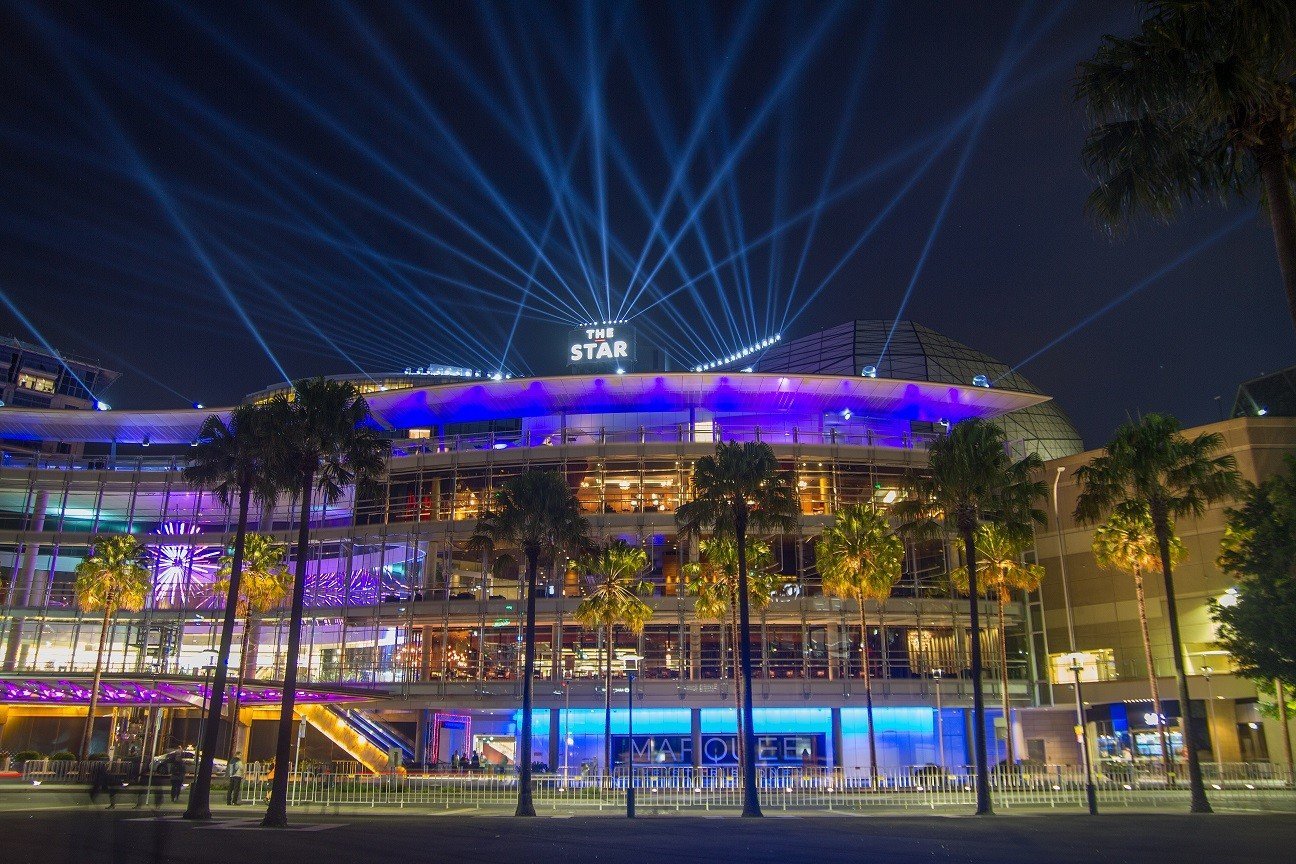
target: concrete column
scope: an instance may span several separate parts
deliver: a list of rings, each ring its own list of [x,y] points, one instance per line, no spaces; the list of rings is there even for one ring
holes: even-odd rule
[[[830,681],[839,677],[839,666],[842,662],[840,655],[840,648],[839,643],[840,635],[838,625],[830,622],[826,625],[827,669],[827,676]]]
[[[33,596],[43,605],[45,590],[45,579],[43,573],[37,583],[36,565],[39,557],[40,545],[38,537],[36,542],[25,543],[21,569],[9,601],[13,606],[25,609],[31,606]],[[14,617],[11,621],[2,670],[8,672],[16,670],[24,631],[24,618]],[[35,535],[43,532],[48,505],[49,492],[46,488],[36,492],[30,524],[27,530]]]
[[[975,729],[974,714],[971,709],[964,709],[963,713],[965,728],[964,741],[965,745],[964,756],[964,765],[971,765],[976,763],[974,743],[975,739],[974,735]],[[1090,741],[1096,740],[1091,727],[1090,732]],[[991,741],[987,740],[987,747],[991,747]]]
[[[692,764],[694,768],[700,768],[702,755],[702,735],[701,712],[701,708],[692,708],[690,711],[690,728],[692,744]]]
[[[415,756],[416,761],[426,764],[429,754],[428,741],[431,722],[431,711],[427,709],[419,709],[416,715]]]
[[[560,621],[556,619],[551,626],[551,663],[550,678],[555,685],[564,677],[561,667],[562,637],[562,627]],[[559,603],[563,602],[560,598]]]
[[[421,657],[420,661],[419,676],[419,681],[425,681],[430,680],[433,634],[431,625],[426,625],[421,628],[420,643]]]
[[[841,708],[831,708],[830,712],[831,732],[831,755],[832,767],[841,770],[844,763],[844,737],[842,723]]]
[[[701,654],[702,650],[701,629],[701,624],[695,621],[689,624],[689,680],[699,680],[701,676]]]
[[[562,743],[561,724],[561,711],[557,708],[549,708],[548,758],[549,772],[553,773],[560,770],[561,756],[560,743]]]

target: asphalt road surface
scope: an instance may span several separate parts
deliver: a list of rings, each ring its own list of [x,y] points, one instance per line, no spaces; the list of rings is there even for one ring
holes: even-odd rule
[[[289,829],[269,830],[256,827],[260,812],[221,811],[211,823],[184,822],[174,810],[157,815],[134,809],[107,811],[77,805],[59,809],[46,807],[0,811],[0,858],[7,864],[34,862],[85,862],[123,864],[138,862],[219,862],[223,864],[302,862],[325,864],[408,862],[511,862],[720,864],[724,862],[879,862],[940,861],[1004,864],[1058,864],[1100,862],[1290,862],[1296,845],[1296,816],[1281,814],[1240,814],[1201,816],[1129,813],[1095,817],[1075,814],[1004,815],[989,818],[909,816],[771,816],[753,821],[725,815],[706,818],[675,816],[645,817],[630,822],[619,816],[544,816],[525,820],[470,810],[395,816],[295,816]]]

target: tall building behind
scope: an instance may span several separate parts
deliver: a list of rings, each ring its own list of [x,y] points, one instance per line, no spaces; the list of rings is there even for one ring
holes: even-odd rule
[[[1039,654],[1048,656],[1056,705],[1072,701],[1068,656],[1071,651],[1068,612],[1074,624],[1075,649],[1084,657],[1085,695],[1096,755],[1104,759],[1158,759],[1160,751],[1132,575],[1097,566],[1092,547],[1095,526],[1077,523],[1073,516],[1078,491],[1075,470],[1102,453],[1096,450],[1047,462],[1040,476],[1058,495],[1045,503],[1049,523],[1036,534],[1037,559],[1048,571],[1042,585],[1045,646],[1036,646]],[[1187,552],[1174,571],[1177,605],[1198,748],[1206,757],[1227,763],[1283,760],[1281,726],[1262,711],[1260,695],[1251,680],[1237,675],[1230,655],[1217,643],[1218,633],[1211,611],[1212,603],[1230,603],[1233,579],[1216,564],[1228,508],[1236,502],[1219,502],[1208,507],[1201,516],[1178,519],[1174,527]],[[1296,420],[1289,417],[1245,416],[1184,431],[1190,439],[1206,432],[1223,436],[1224,451],[1234,456],[1243,479],[1258,483],[1283,469],[1283,456],[1296,453]],[[1145,574],[1146,599],[1154,669],[1164,716],[1177,754],[1182,759],[1181,718],[1183,709],[1177,700],[1163,581],[1159,572]]]
[[[0,337],[0,363],[3,369],[3,377],[0,381],[0,400],[6,406],[43,409],[95,409],[97,395],[117,379],[119,373],[104,368],[96,362],[54,352],[10,336]]]

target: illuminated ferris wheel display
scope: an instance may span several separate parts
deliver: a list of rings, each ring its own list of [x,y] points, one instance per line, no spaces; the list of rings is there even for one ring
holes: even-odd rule
[[[208,545],[169,543],[164,541],[151,547],[150,558],[155,569],[154,586],[154,603],[175,608],[182,608],[207,598],[215,581],[222,550],[221,545]],[[170,521],[162,524],[155,534],[160,537],[187,538],[202,533],[199,526],[184,522]]]

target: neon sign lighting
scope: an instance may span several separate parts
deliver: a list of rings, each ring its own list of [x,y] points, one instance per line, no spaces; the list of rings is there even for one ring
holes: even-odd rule
[[[633,360],[635,355],[634,330],[620,327],[620,322],[610,322],[602,324],[591,325],[570,332],[568,346],[568,365],[591,363],[613,362],[620,364],[624,361]]]
[[[780,333],[744,348],[738,352],[694,367],[693,372],[702,372],[731,364],[769,347],[782,340]]]
[[[156,571],[154,586],[155,601],[176,608],[186,607],[189,601],[203,595],[209,595],[216,576],[222,549],[220,545],[174,545],[165,543],[151,548],[150,557]],[[156,533],[163,537],[190,537],[202,533],[199,527],[188,522],[164,522]]]

